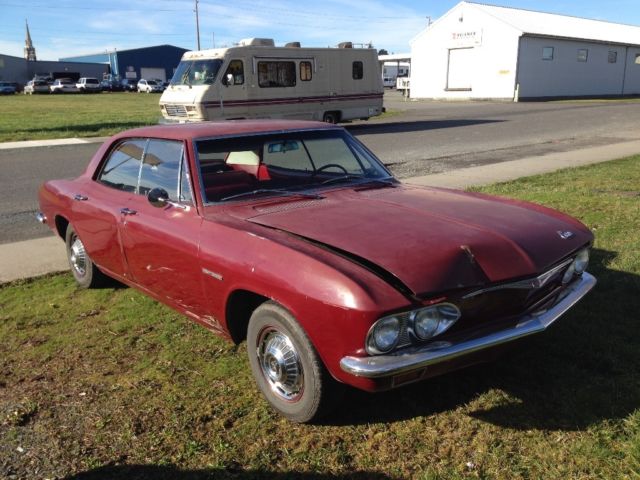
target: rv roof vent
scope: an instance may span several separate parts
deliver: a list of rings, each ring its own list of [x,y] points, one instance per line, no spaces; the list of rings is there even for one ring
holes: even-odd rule
[[[286,47],[301,48],[301,43],[296,41],[297,42],[290,42],[285,44],[285,48]]]
[[[353,48],[353,43],[351,42],[342,42],[338,44],[338,48]]]
[[[273,39],[263,38],[250,38],[241,40],[238,44],[240,46],[269,46],[273,47],[275,44]]]

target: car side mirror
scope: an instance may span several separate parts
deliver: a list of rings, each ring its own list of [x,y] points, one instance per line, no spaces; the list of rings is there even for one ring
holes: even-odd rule
[[[234,83],[234,79],[233,74],[228,74],[225,76],[225,80],[224,84],[227,86],[233,85]]]
[[[156,187],[148,192],[147,197],[149,203],[155,207],[161,208],[167,205],[187,211],[189,211],[189,206],[174,202],[170,200],[169,195],[166,190],[159,187]]]
[[[169,202],[169,195],[166,190],[158,187],[149,191],[147,195],[147,200],[148,198],[149,203],[155,207],[162,207],[166,206]]]

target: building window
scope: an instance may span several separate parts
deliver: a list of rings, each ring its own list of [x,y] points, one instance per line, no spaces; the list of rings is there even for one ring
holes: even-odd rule
[[[300,80],[303,81],[310,81],[312,78],[312,67],[311,62],[307,61],[301,61],[300,64]]]
[[[617,63],[617,51],[611,51],[611,49],[608,53],[608,63]]]
[[[638,65],[640,65],[640,54],[635,54],[635,61],[634,63]]]
[[[352,78],[356,80],[362,79],[363,77],[363,62],[361,61],[354,61],[352,65]]]
[[[545,60],[553,60],[554,56],[554,47],[543,47],[542,52],[542,59]]]
[[[578,49],[577,54],[577,61],[580,62],[587,62],[588,56],[588,49]]]
[[[264,61],[262,62],[258,62],[258,80],[259,86],[263,88],[286,87],[291,87],[296,85],[296,78],[295,63],[287,61]]]

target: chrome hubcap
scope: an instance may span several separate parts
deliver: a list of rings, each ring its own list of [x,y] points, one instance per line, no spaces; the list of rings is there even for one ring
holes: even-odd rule
[[[266,328],[260,335],[257,347],[257,356],[263,375],[273,392],[283,400],[291,402],[297,401],[302,395],[304,379],[303,370],[298,353],[288,336],[272,328]]]
[[[86,252],[83,244],[77,236],[73,236],[70,249],[70,262],[72,267],[76,273],[80,276],[84,276],[86,273]]]

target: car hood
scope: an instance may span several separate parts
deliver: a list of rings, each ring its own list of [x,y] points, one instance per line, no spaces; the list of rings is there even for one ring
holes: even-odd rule
[[[541,273],[563,258],[592,240],[592,233],[579,222],[558,212],[531,204],[449,190],[400,186],[392,188],[341,191],[317,200],[284,200],[245,208],[234,212],[252,223],[284,231],[333,251],[385,276],[393,276],[417,296],[448,290],[482,285]]]

